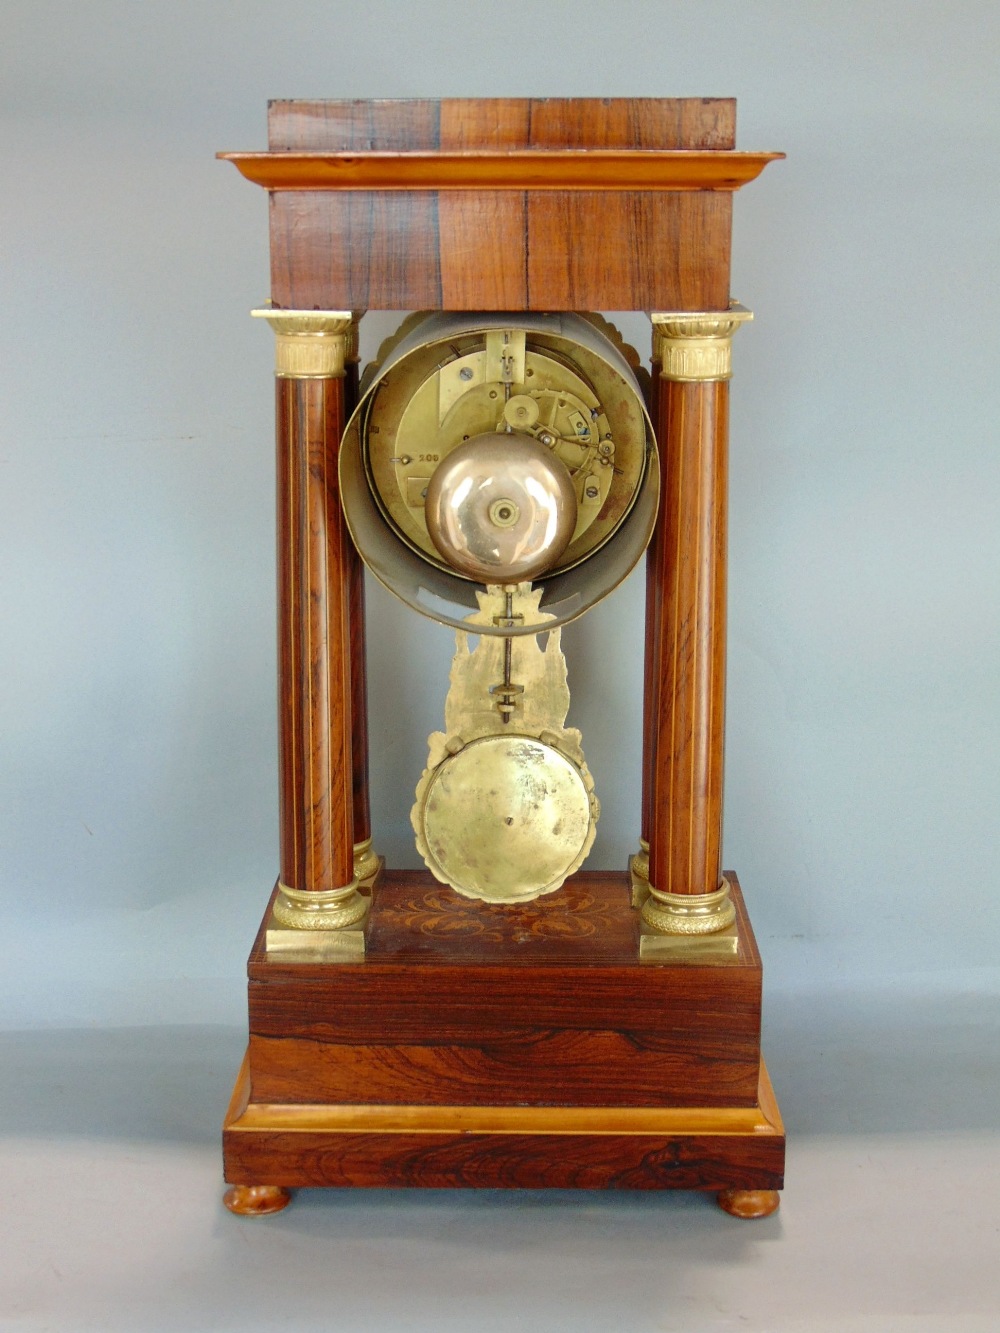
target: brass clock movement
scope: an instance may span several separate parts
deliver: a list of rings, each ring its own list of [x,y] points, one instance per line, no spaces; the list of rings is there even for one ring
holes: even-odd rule
[[[224,1129],[227,1205],[237,1213],[275,1212],[296,1185],[490,1185],[704,1189],[738,1217],[764,1216],[778,1206],[784,1135],[760,1053],[760,962],[736,877],[720,868],[724,680],[727,399],[732,334],[750,315],[728,298],[732,194],[777,155],[734,151],[734,103],[725,100],[517,99],[501,101],[271,103],[269,152],[222,155],[271,193],[272,301],[260,312],[277,334],[280,873],[250,960],[250,1046]],[[647,554],[642,811],[635,811],[639,849],[622,872],[583,870],[598,833],[600,802],[580,731],[567,725],[570,680],[560,630],[610,594]],[[426,871],[397,871],[383,864],[369,814],[363,568],[412,610],[412,634],[430,617],[457,635],[442,728],[430,735],[424,772],[396,776]],[[363,372],[356,358],[358,311],[414,309]],[[598,310],[653,310],[652,374]]]

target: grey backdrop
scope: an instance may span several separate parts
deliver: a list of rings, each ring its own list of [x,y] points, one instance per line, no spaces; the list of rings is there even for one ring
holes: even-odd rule
[[[271,334],[246,313],[268,295],[266,198],[213,152],[264,147],[268,96],[736,95],[740,147],[789,153],[736,198],[733,291],[758,317],[735,341],[726,862],[740,872],[762,946],[769,995],[827,988],[996,991],[999,923],[995,883],[998,771],[997,167],[999,10],[993,3],[671,3],[538,0],[514,10],[480,3],[16,3],[0,10],[2,339],[3,799],[0,806],[5,941],[0,1010],[6,1027],[242,1022],[244,958],[276,872]],[[622,866],[637,837],[642,575],[566,635],[574,705],[604,808],[592,865]],[[374,819],[379,850],[412,865],[407,815],[428,732],[439,725],[452,635],[408,616],[374,586],[369,597]],[[647,352],[644,321],[630,316],[625,332]],[[378,317],[368,345],[392,323]]]

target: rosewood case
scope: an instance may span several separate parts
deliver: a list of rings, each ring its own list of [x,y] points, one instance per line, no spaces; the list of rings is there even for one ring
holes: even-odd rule
[[[249,1047],[223,1131],[229,1207],[241,1213],[275,1212],[295,1186],[482,1186],[715,1190],[723,1207],[741,1217],[772,1213],[782,1184],[785,1136],[760,1052],[761,962],[736,876],[725,876],[737,914],[735,947],[728,955],[679,950],[640,957],[642,888],[628,872],[578,872],[556,895],[518,908],[464,900],[423,873],[382,868],[371,887],[362,952],[339,961],[266,951],[267,912],[249,961]],[[220,154],[269,192],[272,302],[277,312],[642,310],[665,314],[727,316],[733,193],[779,154],[735,152],[735,102],[723,99],[513,99],[507,100],[271,103],[267,153]],[[369,822],[363,579],[339,509],[335,457],[357,386],[349,356],[346,377],[278,380],[279,606],[282,850],[281,881],[304,893],[329,891],[349,881],[355,849],[375,834]],[[721,883],[728,373],[670,374],[655,339],[651,404],[663,466],[661,512],[648,557],[645,639],[643,806],[634,816],[649,853],[649,883],[674,895],[710,895]]]

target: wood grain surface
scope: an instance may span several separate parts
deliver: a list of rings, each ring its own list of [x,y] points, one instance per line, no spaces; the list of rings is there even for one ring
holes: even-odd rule
[[[366,956],[364,962],[339,964],[332,977],[329,965],[269,957],[264,946],[265,917],[248,960],[248,977],[257,981],[316,980],[339,986],[338,978],[384,969],[405,969],[412,963],[420,966],[423,986],[439,969],[460,968],[471,976],[480,968],[486,985],[504,985],[496,970],[538,965],[589,969],[591,985],[600,967],[623,967],[648,979],[642,985],[655,986],[675,970],[673,964],[638,961],[639,914],[631,907],[629,880],[624,872],[582,871],[570,877],[560,890],[535,903],[509,906],[488,904],[461,897],[435,881],[428,870],[384,870],[376,884],[372,916],[366,930]],[[760,958],[736,875],[729,871],[740,934],[738,955],[683,965],[684,977],[705,977],[710,985],[720,984],[720,970],[760,970]]]
[[[777,1191],[783,1185],[784,1131],[763,1063],[757,1098],[749,1111],[730,1108],[652,1111],[450,1107],[446,1108],[290,1106],[251,1101],[249,1069],[245,1062],[236,1085],[223,1132],[226,1181],[249,1185],[276,1181],[281,1187],[320,1186],[685,1189]]]
[[[264,1176],[280,1180],[285,1187],[326,1186],[720,1190],[753,1184],[757,1189],[780,1189],[783,1181],[784,1143],[778,1136],[700,1135],[688,1136],[544,1135],[335,1135],[312,1132],[255,1132],[247,1135],[232,1131],[226,1136],[225,1179],[252,1182]]]
[[[279,189],[271,195],[272,300],[278,307],[346,309],[725,309],[728,303],[731,191],[754,155],[733,155],[736,105],[729,99],[455,99],[438,102],[274,102],[269,109],[271,167],[295,174],[295,153],[349,155],[332,172],[377,169],[370,153],[407,154],[405,170],[414,173],[406,190]],[[421,169],[413,154],[452,154],[448,187]],[[653,160],[658,153],[687,152],[687,176],[677,175],[672,188]],[[538,189],[523,173],[547,153],[565,156],[542,171],[563,171],[565,188],[551,174]],[[425,169],[440,174],[442,159],[431,157]],[[607,188],[590,188],[600,168]]]
[[[660,579],[662,556],[659,550],[662,522],[657,521],[646,553],[644,569],[645,583],[644,646],[641,782],[640,837],[649,846],[652,836],[652,807],[655,782],[654,766],[660,667],[660,617],[662,598]],[[651,351],[651,375],[647,400],[650,418],[658,431],[661,426],[659,408],[661,385],[662,350],[654,332]],[[660,516],[665,498],[661,489]],[[661,453],[661,480],[664,471]]]
[[[369,755],[365,586],[363,562],[352,542],[346,549],[349,591],[350,670],[351,692],[350,701],[352,773],[353,837],[355,844],[364,842],[372,835],[371,823],[369,779]]]
[[[234,152],[217,154],[223,160],[231,161],[245,178],[272,191],[308,191],[344,193],[388,192],[525,191],[532,195],[553,192],[599,192],[603,194],[692,191],[733,192],[753,180],[781,154],[661,150],[609,149],[467,148],[457,151],[442,148],[432,151],[382,152]]]
[[[350,710],[352,749],[354,843],[363,843],[371,837],[371,814],[370,810],[366,608],[364,564],[353,543],[349,542],[344,550],[348,571],[349,605],[350,672],[351,688]],[[350,417],[358,403],[359,389],[359,358],[356,345],[346,362],[344,383],[345,405],[345,419]]]
[[[655,619],[651,674],[655,728],[647,738],[647,757],[652,773],[650,884],[670,893],[712,894],[719,886],[722,818],[726,631],[728,382],[722,381],[682,382],[661,379],[658,404],[663,500],[648,569],[661,600]]]
[[[268,105],[268,136],[270,151],[412,151],[440,147],[489,147],[480,138],[480,131],[511,147],[570,149],[589,146],[596,125],[606,147],[638,147],[667,150],[676,149],[732,150],[735,145],[735,100],[726,98],[535,98],[468,99],[274,100]],[[473,128],[460,142],[441,140],[442,125],[460,125],[464,120]]]
[[[733,878],[741,944],[737,959],[698,963],[638,963],[635,918],[624,875],[581,874],[552,898],[551,929],[531,931],[528,920],[548,915],[548,903],[509,911],[465,900],[436,885],[425,872],[394,872],[376,882],[365,962],[328,965],[267,958],[262,930],[249,961],[251,1042],[224,1129],[225,1175],[233,1184],[281,1186],[364,1186],[778,1190],[783,1183],[784,1131],[759,1050],[760,961],[737,881]],[[603,930],[562,928],[574,914]]]
[[[250,1066],[255,1101],[439,1105],[752,1106],[756,1095],[760,1054],[761,964],[739,895],[741,952],[731,959],[668,965],[638,962],[638,913],[630,906],[625,875],[580,874],[544,902],[507,909],[466,900],[435,884],[426,872],[389,872],[376,885],[364,961],[333,966],[284,960],[256,947],[249,963]]]
[[[753,1042],[719,1032],[706,1033],[702,1025],[674,1030],[673,1037],[639,1031],[521,1029],[499,1035],[448,1042],[434,1036],[408,1042],[401,1036],[368,1044],[288,1037],[250,1037],[254,1095],[257,1100],[292,1103],[317,1100],[361,1104],[372,1100],[387,1104],[452,1105],[655,1106],[667,1101],[674,1106],[753,1105],[758,1066],[752,1057]]]
[[[438,196],[438,237],[442,306],[446,309],[461,309],[471,291],[478,292],[483,310],[528,308],[528,280],[526,248],[527,196],[523,190],[481,192],[450,190]],[[448,151],[478,147],[500,150],[511,144],[529,141],[530,105],[524,98],[500,102],[489,100],[464,102],[452,99],[440,103],[440,147]]]
[[[353,552],[339,502],[337,459],[344,418],[344,379],[277,379],[276,384],[277,484],[280,875],[282,883],[302,891],[340,888],[353,880],[354,825],[352,799],[354,776],[350,714],[350,571]]]

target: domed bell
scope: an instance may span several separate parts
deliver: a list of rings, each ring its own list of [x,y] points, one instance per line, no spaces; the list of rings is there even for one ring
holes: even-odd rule
[[[567,548],[577,524],[577,500],[569,470],[552,451],[526,435],[501,432],[483,433],[456,447],[434,470],[427,489],[425,518],[430,539],[446,563],[457,572],[487,585],[533,580],[553,567]]]

